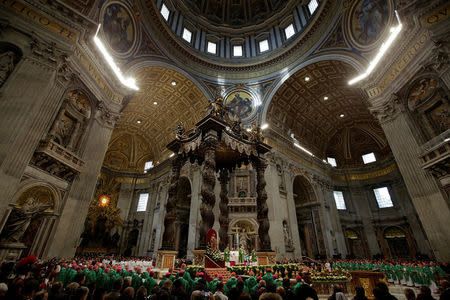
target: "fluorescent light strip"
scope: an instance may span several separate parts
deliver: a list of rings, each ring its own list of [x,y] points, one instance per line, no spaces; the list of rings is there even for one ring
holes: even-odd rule
[[[294,146],[295,146],[297,147],[311,156],[314,156],[313,153],[308,150],[299,144],[295,142],[294,141]]]
[[[122,73],[120,69],[115,63],[112,57],[107,51],[105,47],[98,37],[98,33],[101,26],[101,24],[99,24],[97,31],[93,39],[98,48],[103,55],[105,59],[121,83],[127,87],[132,89],[135,90],[139,90],[139,89],[136,85],[135,79],[130,77],[125,78]]]
[[[402,24],[398,16],[397,11],[395,11],[395,14],[398,21],[398,25],[396,27],[392,27],[390,31],[391,33],[388,39],[381,46],[377,54],[374,59],[370,62],[368,69],[363,73],[352,79],[348,82],[349,86],[367,77],[372,72],[386,52],[389,49],[393,42],[400,32],[402,28]]]

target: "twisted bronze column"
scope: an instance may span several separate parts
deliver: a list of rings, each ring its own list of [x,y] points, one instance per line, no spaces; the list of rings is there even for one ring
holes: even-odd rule
[[[168,199],[166,205],[166,214],[164,220],[164,231],[162,243],[161,250],[175,250],[175,224],[174,224],[176,217],[176,207],[177,191],[179,180],[181,168],[183,164],[183,159],[177,155],[172,162],[172,171],[170,177],[170,185],[168,191]]]
[[[271,244],[269,234],[269,228],[270,226],[268,217],[267,194],[265,190],[266,182],[265,183],[264,173],[267,165],[263,158],[259,157],[253,161],[256,170],[257,184],[256,188],[257,190],[257,218],[259,225],[258,233],[260,242],[259,245],[259,251],[271,251]]]
[[[215,152],[218,142],[217,135],[210,132],[204,137],[203,145],[204,149],[204,166],[202,174],[202,190],[201,188],[202,201],[200,209],[201,217],[202,217],[200,227],[200,249],[206,249],[206,236],[208,231],[213,227],[214,221],[214,215],[213,210],[215,203],[215,196],[214,192],[215,182],[215,171],[216,165],[215,156]]]
[[[228,193],[227,186],[230,176],[229,178],[228,170],[225,169],[221,170],[219,180],[221,184],[221,188],[220,197],[221,200],[219,204],[220,212],[219,221],[220,225],[219,234],[220,241],[219,242],[219,249],[224,250],[228,245],[228,229],[229,225],[228,208]]]

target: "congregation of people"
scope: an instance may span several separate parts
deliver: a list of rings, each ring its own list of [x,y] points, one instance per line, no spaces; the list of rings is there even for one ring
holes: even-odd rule
[[[91,255],[68,260],[53,259],[45,261],[39,261],[33,256],[26,257],[17,262],[2,262],[0,269],[0,299],[73,300],[147,300],[228,300],[272,300],[319,300],[317,293],[311,285],[311,277],[297,275],[295,279],[279,276],[268,267],[264,273],[255,275],[252,271],[246,276],[238,276],[234,273],[226,280],[217,274],[211,278],[202,272],[191,275],[184,263],[179,270],[170,270],[165,274],[161,274],[154,268],[152,259],[117,257],[97,257]],[[450,300],[450,286],[444,271],[438,264],[428,263],[424,272],[432,282],[437,282],[438,287],[433,297],[431,288],[421,280],[422,285],[404,289],[406,300]],[[386,273],[386,267],[378,262],[370,261],[340,261],[313,262],[317,267],[348,270],[385,270],[385,274],[392,271],[396,276],[401,273],[396,271],[396,264],[392,264]],[[372,292],[376,300],[394,300],[398,298],[389,293],[388,285],[380,281]],[[328,300],[348,300],[341,287],[337,284]],[[353,300],[367,300],[367,290],[357,286]],[[412,275],[405,270],[417,271],[407,268],[415,268],[411,264],[399,263],[403,268],[403,280],[408,282]]]

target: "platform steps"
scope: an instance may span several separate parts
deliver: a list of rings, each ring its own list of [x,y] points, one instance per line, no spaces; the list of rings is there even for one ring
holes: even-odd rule
[[[217,273],[218,275],[223,277],[222,282],[226,282],[227,280],[231,278],[231,273],[226,269],[228,268],[205,268],[204,270],[205,274],[205,278],[208,282],[214,279],[215,276],[213,275]]]

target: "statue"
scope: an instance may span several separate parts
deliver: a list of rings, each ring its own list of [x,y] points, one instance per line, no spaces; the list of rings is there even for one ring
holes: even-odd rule
[[[285,244],[286,250],[293,250],[293,242],[291,237],[290,236],[289,228],[286,220],[284,220],[283,223],[283,231]]]
[[[217,250],[217,240],[215,236],[213,235],[212,234],[210,241],[210,249],[213,250]]]
[[[10,51],[1,54],[0,57],[0,88],[6,81],[6,80],[11,72],[13,71],[14,67],[14,60],[15,56],[14,52]]]
[[[33,197],[29,197],[23,205],[22,207],[14,207],[0,236],[0,240],[4,242],[13,242],[17,243],[20,242],[26,230],[30,224],[33,218],[39,217],[39,215],[52,206],[50,203],[41,203]]]
[[[241,233],[239,235],[239,246],[244,249],[248,249],[248,241],[249,239],[247,233],[246,234],[245,229],[243,229]]]
[[[176,137],[177,139],[181,139],[183,138],[184,132],[185,131],[184,126],[182,122],[180,122],[177,127],[176,133]]]

